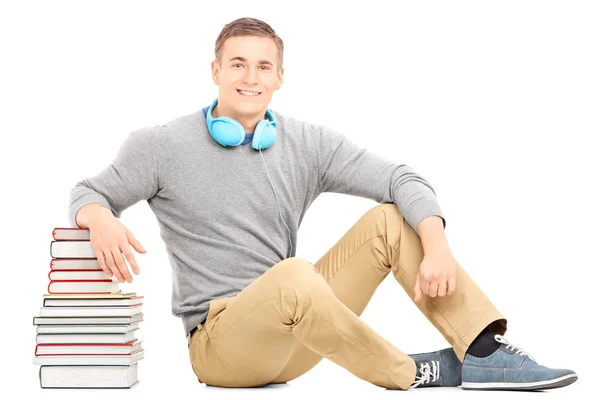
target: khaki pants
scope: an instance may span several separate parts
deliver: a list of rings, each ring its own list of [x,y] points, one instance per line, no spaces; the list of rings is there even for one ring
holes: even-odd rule
[[[207,319],[188,340],[190,360],[199,382],[222,387],[254,387],[293,380],[313,368],[325,357],[362,379],[381,387],[392,389],[407,389],[415,380],[416,368],[414,361],[372,329],[360,317],[377,288],[390,271],[413,301],[415,280],[424,255],[420,239],[394,204],[381,204],[368,211],[315,265],[299,257],[288,258],[275,265],[235,296],[211,300]],[[457,270],[455,294],[432,298],[425,294],[416,305],[452,346],[462,363],[469,344],[488,324],[496,333],[505,334],[507,321],[460,265]]]

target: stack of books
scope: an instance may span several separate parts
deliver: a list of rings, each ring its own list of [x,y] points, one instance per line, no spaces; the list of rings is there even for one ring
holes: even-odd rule
[[[91,245],[88,228],[58,228],[53,229],[50,247],[50,264],[48,292],[43,295],[43,302],[38,316],[34,316],[33,323],[37,331],[33,364],[40,365],[39,378],[41,388],[130,388],[138,383],[138,362],[144,358],[142,343],[136,336],[143,318],[142,310],[143,296],[139,296],[134,292],[124,293],[119,290],[119,282],[114,276],[110,277],[102,270]]]

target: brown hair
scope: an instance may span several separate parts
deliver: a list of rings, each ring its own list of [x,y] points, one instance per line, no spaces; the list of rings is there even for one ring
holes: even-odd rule
[[[277,70],[281,69],[283,62],[283,52],[284,48],[283,41],[267,23],[256,18],[244,17],[233,21],[225,25],[216,40],[215,47],[215,58],[221,66],[222,49],[225,42],[228,38],[235,36],[255,36],[269,38],[274,40],[277,46],[278,51]]]

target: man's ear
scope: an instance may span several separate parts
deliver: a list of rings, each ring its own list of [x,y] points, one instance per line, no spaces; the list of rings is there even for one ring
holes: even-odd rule
[[[276,90],[280,89],[282,85],[283,81],[283,76],[284,70],[282,66],[280,70],[277,74],[278,76],[278,82],[276,86]]]
[[[219,85],[219,66],[217,60],[213,60],[211,64],[212,76],[213,82],[217,85]]]

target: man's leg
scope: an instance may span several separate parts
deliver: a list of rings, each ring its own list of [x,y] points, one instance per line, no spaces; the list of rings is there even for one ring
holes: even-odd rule
[[[237,295],[231,298],[213,300],[206,322],[190,337],[190,357],[194,371],[199,381],[213,386],[234,387],[257,387],[272,382],[288,362],[298,342],[322,357],[326,357],[360,378],[379,386],[392,389],[406,389],[415,381],[416,365],[412,360],[372,329],[336,297],[331,288],[312,263],[297,257],[284,260],[272,267]]]
[[[336,296],[358,316],[362,314],[377,288],[390,271],[403,288],[413,303],[415,280],[424,255],[420,239],[413,229],[404,219],[395,204],[382,204],[371,209],[314,265],[331,287]],[[495,333],[505,334],[507,322],[463,268],[459,266],[456,279],[456,292],[450,296],[432,298],[424,294],[417,306],[453,347],[461,362],[464,360],[466,350],[474,339],[488,324]],[[272,383],[284,382],[297,378],[318,364],[323,357],[311,350],[298,340],[288,363],[278,376],[273,379]],[[402,353],[405,360],[411,359]]]

